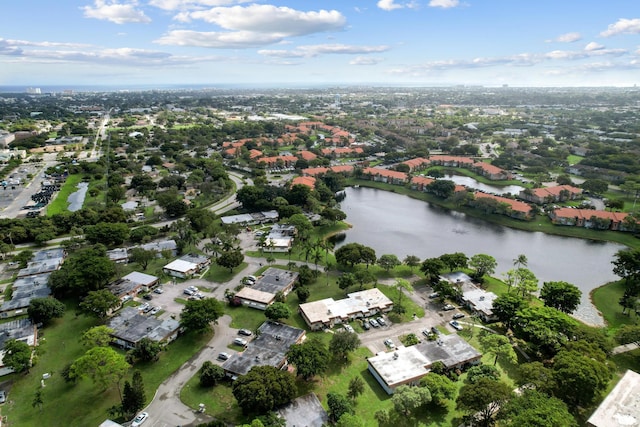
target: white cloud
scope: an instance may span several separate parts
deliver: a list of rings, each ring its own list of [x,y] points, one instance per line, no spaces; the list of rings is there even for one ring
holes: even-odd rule
[[[459,0],[430,0],[429,4],[427,5],[430,7],[437,7],[446,9],[451,8],[453,8],[459,6],[460,4]]]
[[[297,36],[329,31],[335,31],[343,29],[346,23],[345,17],[339,12],[335,10],[328,11],[324,10],[305,12],[285,7],[278,7],[271,5],[260,5],[254,4],[246,7],[237,6],[225,8],[219,7],[204,11],[197,11],[187,14],[192,19],[199,19],[209,23],[215,24],[227,30],[282,34],[284,36]]]
[[[137,1],[134,0],[124,4],[116,3],[115,0],[94,0],[94,7],[90,6],[83,7],[84,17],[110,21],[117,24],[132,23],[146,23],[151,22],[151,19],[145,15],[143,11],[136,9]]]
[[[585,46],[584,50],[588,51],[592,51],[604,49],[606,47],[596,42],[590,42]]]
[[[171,11],[176,10],[199,9],[206,7],[212,7],[227,6],[250,2],[251,0],[150,0],[149,5],[165,10]]]
[[[16,46],[25,46],[48,47],[56,47],[79,48],[88,47],[91,45],[79,43],[72,43],[50,42],[35,42],[23,40],[19,40],[5,39],[7,40],[0,39],[0,41],[4,41],[7,45]]]
[[[358,56],[349,62],[350,65],[375,65],[383,61],[383,59],[382,58],[370,57]]]
[[[379,0],[377,4],[377,7],[384,10],[389,11],[402,8],[405,6],[398,4],[394,3],[394,0]]]
[[[270,35],[246,31],[228,32],[201,32],[186,30],[173,30],[153,42],[163,45],[192,46],[210,48],[218,48],[227,49],[258,47],[275,43],[281,40],[281,37],[277,35]]]
[[[266,56],[282,58],[290,58],[313,57],[324,54],[358,54],[377,53],[386,51],[390,48],[387,46],[357,46],[337,44],[324,44],[322,45],[312,45],[300,46],[292,50],[261,50],[257,52],[260,54]]]
[[[202,20],[208,23],[217,25],[228,32],[201,32],[181,30],[171,31],[154,42],[161,44],[170,45],[195,46],[217,48],[237,48],[263,46],[270,44],[284,42],[286,37],[294,37],[307,35],[315,33],[342,30],[346,23],[346,19],[340,12],[323,10],[306,12],[296,10],[286,7],[254,4],[246,7],[237,6],[225,8],[221,7],[205,10],[179,13],[174,19],[185,22],[193,20]]]
[[[575,42],[581,40],[582,38],[581,34],[577,32],[569,32],[571,33],[566,33],[559,36],[553,40],[550,40],[554,42],[569,43]]]
[[[640,18],[632,19],[625,19],[623,18],[618,20],[615,24],[610,24],[607,29],[599,34],[603,37],[608,37],[621,34],[640,34]]]

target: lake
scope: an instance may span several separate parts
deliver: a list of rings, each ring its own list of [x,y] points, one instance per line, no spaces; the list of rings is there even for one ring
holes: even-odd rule
[[[498,264],[494,276],[504,278],[506,272],[513,267],[513,260],[521,253],[528,258],[528,268],[539,278],[540,288],[545,281],[564,281],[574,284],[583,291],[582,302],[574,315],[584,322],[595,325],[604,325],[602,318],[589,300],[589,291],[619,277],[613,274],[611,262],[616,252],[627,247],[619,244],[550,235],[540,232],[528,232],[497,225],[405,196],[386,191],[361,187],[345,189],[346,197],[340,207],[347,215],[346,221],[353,226],[346,233],[346,239],[337,246],[352,242],[357,242],[375,249],[377,257],[383,254],[396,254],[401,261],[406,255],[416,255],[422,260],[460,251],[469,257],[481,253],[493,256]]]

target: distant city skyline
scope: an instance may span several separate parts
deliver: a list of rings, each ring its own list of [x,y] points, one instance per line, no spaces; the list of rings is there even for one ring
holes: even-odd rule
[[[453,85],[512,86],[633,86],[640,82],[640,9],[630,0],[509,1],[505,0],[327,0],[320,2],[292,0],[275,1],[225,0],[89,0],[69,1],[31,0],[3,3],[0,33],[0,86],[103,86],[230,85],[257,86],[381,85],[432,86]]]

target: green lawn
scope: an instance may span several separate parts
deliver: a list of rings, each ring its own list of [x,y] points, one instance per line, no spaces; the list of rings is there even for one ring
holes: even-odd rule
[[[7,417],[10,425],[25,427],[46,425],[50,427],[85,426],[96,426],[109,417],[108,408],[120,402],[116,385],[105,390],[99,390],[90,379],[82,379],[75,385],[65,383],[60,373],[66,365],[84,354],[87,349],[81,346],[79,339],[83,332],[97,324],[95,319],[84,316],[75,316],[75,303],[67,303],[66,315],[41,331],[35,364],[28,374],[14,376],[15,380],[9,389],[8,398],[9,402],[2,407],[2,415]],[[211,334],[197,335],[186,334],[170,344],[155,363],[135,365],[143,374],[148,403],[151,399],[159,384],[203,347],[211,337]],[[43,373],[48,373],[52,376],[46,382],[46,387],[42,390],[43,410],[35,410],[32,406],[34,394],[40,387],[40,381]]]
[[[69,195],[77,191],[77,187],[78,183],[82,182],[82,175],[78,174],[68,176],[65,182],[62,186],[55,199],[48,205],[47,210],[47,216],[51,216],[66,211],[69,205],[68,199]]]
[[[580,163],[580,162],[583,158],[582,156],[574,155],[569,155],[567,158],[569,165],[574,165]]]
[[[593,303],[603,316],[609,328],[616,329],[625,324],[631,324],[638,323],[639,319],[635,314],[625,315],[622,314],[622,306],[619,305],[619,301],[624,293],[624,282],[622,281],[611,282],[605,285],[595,289],[591,293],[591,298]]]

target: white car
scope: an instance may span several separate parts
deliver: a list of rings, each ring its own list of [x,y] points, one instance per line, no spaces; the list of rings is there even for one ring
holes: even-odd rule
[[[395,347],[395,345],[391,339],[386,339],[384,342],[385,345],[392,349],[396,348]]]
[[[161,307],[157,306],[153,308],[150,312],[151,315],[154,315],[158,313],[161,309]]]
[[[453,320],[448,323],[453,327],[453,328],[459,331],[463,329],[463,327],[455,320]]]
[[[228,360],[230,356],[229,354],[225,352],[222,352],[218,354],[218,359],[221,360]]]
[[[246,346],[247,344],[247,340],[240,338],[235,338],[232,343],[240,346]]]
[[[146,412],[141,412],[136,416],[132,422],[131,427],[138,427],[144,423],[147,419],[148,417],[148,413]]]

